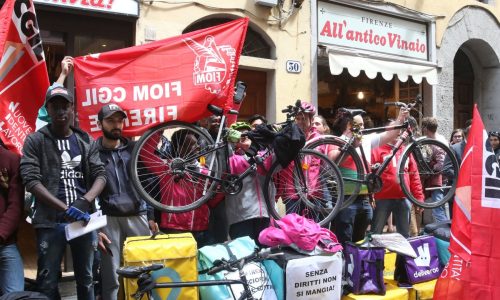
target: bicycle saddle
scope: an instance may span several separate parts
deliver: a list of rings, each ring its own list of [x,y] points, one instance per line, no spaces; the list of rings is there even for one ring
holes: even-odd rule
[[[153,265],[145,266],[132,266],[119,268],[116,272],[120,275],[125,278],[136,278],[140,276],[140,275],[144,273],[148,273],[151,271],[153,271],[161,269],[164,267],[162,264],[151,264]]]
[[[224,112],[225,111],[221,108],[215,105],[211,104],[210,103],[207,107],[208,110],[213,114],[217,116],[222,116]],[[237,115],[240,113],[236,110],[231,109],[231,110],[228,111],[228,114]]]
[[[347,112],[353,117],[359,115],[363,115],[367,113],[362,109],[353,109],[343,108],[341,109]]]

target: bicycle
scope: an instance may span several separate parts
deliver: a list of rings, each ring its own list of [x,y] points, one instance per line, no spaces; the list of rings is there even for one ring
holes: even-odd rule
[[[441,206],[447,202],[454,196],[458,174],[459,166],[454,154],[447,145],[437,140],[424,137],[416,138],[412,128],[406,120],[404,124],[365,129],[353,127],[353,136],[348,139],[330,135],[319,137],[307,143],[305,149],[319,149],[319,147],[326,147],[326,149],[336,149],[339,154],[333,161],[341,169],[345,186],[344,193],[349,196],[344,199],[342,209],[348,206],[356,199],[362,188],[367,190],[369,195],[381,190],[383,184],[380,176],[395,156],[397,151],[406,143],[406,147],[397,166],[399,182],[406,197],[417,206],[424,208],[433,208]],[[364,135],[398,129],[401,131],[396,143],[393,147],[392,155],[386,157],[380,165],[370,166],[362,146],[355,148],[355,142]],[[443,198],[435,202],[420,202],[411,191],[409,182],[404,178],[411,174],[407,168],[409,161],[413,158],[417,164],[418,172],[422,183],[431,178],[444,178],[443,169],[440,164],[444,163],[445,155],[451,159],[451,166],[455,171],[455,176],[443,181],[441,186],[427,186],[422,184],[424,192],[431,192],[437,190],[443,190]],[[411,110],[420,102],[419,98],[408,104],[400,102],[385,103],[385,105],[394,105],[400,108]],[[352,117],[366,113],[360,109],[345,109]],[[432,151],[438,151],[435,153],[445,153],[442,157],[435,159],[431,156]],[[351,165],[351,172],[347,171],[346,165]]]
[[[146,132],[138,141],[131,155],[131,177],[133,185],[141,197],[158,210],[173,213],[186,212],[197,208],[207,202],[217,193],[238,194],[242,188],[242,181],[245,177],[255,173],[258,167],[263,165],[263,161],[274,158],[273,148],[267,146],[263,153],[254,155],[249,159],[250,167],[240,175],[233,175],[228,172],[230,152],[227,139],[229,131],[225,124],[226,114],[222,108],[208,104],[208,109],[214,116],[221,116],[221,122],[215,142],[204,128],[188,123],[177,121],[160,124]],[[277,160],[268,169],[263,190],[269,214],[277,220],[287,213],[296,213],[314,220],[321,225],[328,224],[339,211],[343,200],[343,186],[340,171],[325,155],[311,149],[301,149],[288,167],[283,168]],[[294,118],[301,111],[300,100],[295,105],[291,105],[282,111],[286,114],[286,121],[279,124],[286,130],[293,126]],[[236,114],[238,112],[230,110],[227,114]]]
[[[240,300],[254,300],[252,291],[259,288],[253,286],[248,282],[247,277],[243,269],[245,264],[254,262],[257,263],[267,259],[282,255],[281,248],[277,247],[265,248],[259,251],[256,248],[253,253],[240,259],[228,260],[223,259],[215,261],[213,267],[197,272],[201,274],[213,275],[222,271],[233,272],[237,272],[238,279],[207,280],[176,282],[164,282],[158,283],[154,282],[152,277],[151,272],[164,268],[163,264],[153,264],[145,266],[132,266],[122,267],[117,270],[117,273],[124,278],[137,279],[137,291],[132,295],[136,300],[140,300],[146,294],[148,299],[153,299],[153,290],[166,288],[171,289],[189,287],[195,287],[219,285],[243,285],[243,291],[238,298]],[[236,298],[234,294],[232,298]]]

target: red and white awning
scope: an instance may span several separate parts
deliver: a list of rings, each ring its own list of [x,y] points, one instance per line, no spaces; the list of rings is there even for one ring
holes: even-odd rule
[[[414,82],[418,84],[421,83],[424,76],[429,84],[434,85],[438,83],[437,76],[437,70],[436,66],[428,62],[424,62],[396,60],[393,58],[388,58],[376,56],[372,56],[357,52],[355,50],[347,52],[339,52],[328,47],[328,55],[331,74],[338,75],[342,73],[345,67],[351,76],[355,77],[359,76],[360,72],[363,70],[368,78],[373,79],[380,73],[385,80],[390,81],[396,75],[401,82],[406,82],[411,75]]]

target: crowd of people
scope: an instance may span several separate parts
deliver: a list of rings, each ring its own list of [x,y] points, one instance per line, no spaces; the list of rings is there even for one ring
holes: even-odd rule
[[[120,287],[119,279],[115,271],[120,266],[123,243],[127,237],[148,235],[158,232],[192,232],[199,247],[247,235],[258,242],[259,233],[270,224],[270,219],[262,192],[263,179],[272,161],[270,157],[258,166],[257,172],[243,180],[241,192],[236,195],[218,195],[194,211],[177,214],[159,213],[140,198],[130,183],[129,167],[134,141],[122,135],[127,113],[119,106],[113,103],[102,106],[98,114],[98,125],[103,135],[94,141],[89,134],[73,126],[74,118],[74,96],[62,85],[72,66],[72,58],[65,58],[61,64],[63,72],[57,82],[48,89],[44,103],[49,123],[26,138],[21,158],[0,145],[0,271],[0,294],[24,289],[23,263],[16,245],[16,230],[22,218],[25,189],[35,197],[35,207],[32,224],[35,229],[38,260],[36,288],[50,299],[60,299],[58,288],[61,271],[61,261],[68,244],[71,249],[78,299],[93,299],[97,296],[107,299],[117,299]],[[383,189],[374,195],[375,202],[371,201],[365,185],[352,204],[340,211],[330,226],[341,244],[363,239],[367,231],[382,233],[391,213],[397,231],[405,237],[417,235],[420,231],[422,209],[414,206],[406,199],[396,178],[396,167],[391,165],[382,173]],[[353,115],[339,108],[331,127],[323,117],[318,115],[314,105],[302,101],[302,110],[294,119],[308,141],[320,135],[335,134],[346,140],[353,137],[353,127],[364,128],[363,115]],[[356,138],[356,145],[362,145],[371,164],[380,163],[390,152],[399,135],[399,129]],[[69,222],[88,221],[97,204],[107,217],[107,225],[98,231],[83,235],[67,242],[64,229]],[[460,162],[469,128],[453,131],[449,142],[437,133],[438,122],[435,118],[427,117],[422,120],[422,135],[449,143]],[[244,135],[232,143],[227,173],[239,175],[248,168],[252,141]],[[424,194],[422,185],[440,186],[443,177],[429,178],[430,182],[421,183],[415,172],[408,172],[407,178],[415,195],[423,202],[427,198],[436,200],[443,195],[436,189],[429,195]],[[179,149],[170,149],[179,155],[198,145],[196,137],[188,132],[178,131],[171,137],[173,145],[184,145]],[[262,115],[254,115],[245,122],[235,122],[230,129],[244,133],[268,122]],[[199,122],[212,136],[216,137],[220,124],[220,117],[213,116]],[[500,132],[490,132],[489,138],[493,153],[500,159]],[[449,219],[443,207],[431,211],[435,222]],[[393,124],[400,124],[410,116],[408,111],[402,109]],[[168,192],[179,201],[188,196],[172,187]],[[101,289],[94,289],[96,262],[99,266]],[[324,148],[325,153],[333,161],[338,154],[338,148]],[[447,169],[443,153],[433,153],[441,163],[434,168]],[[156,157],[148,157],[149,168],[158,168],[160,164],[154,164]],[[411,159],[407,168],[415,170],[415,162]],[[396,155],[396,159],[400,158],[403,148]],[[342,170],[349,172],[347,164]]]

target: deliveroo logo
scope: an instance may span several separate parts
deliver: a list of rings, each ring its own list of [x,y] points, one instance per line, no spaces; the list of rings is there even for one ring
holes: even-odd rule
[[[423,267],[430,267],[431,257],[428,243],[424,243],[426,244],[421,245],[417,248],[418,256],[418,257],[414,259],[416,266]]]

